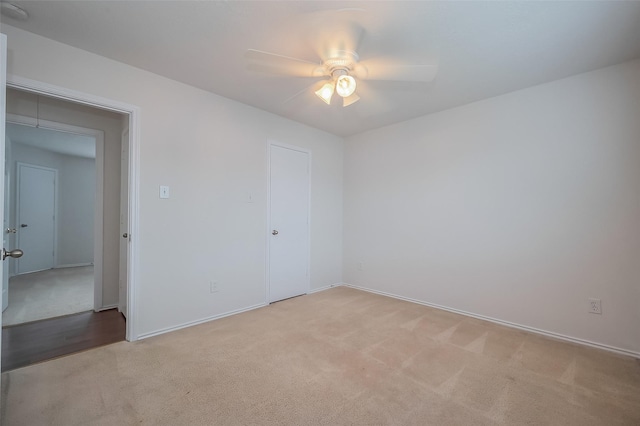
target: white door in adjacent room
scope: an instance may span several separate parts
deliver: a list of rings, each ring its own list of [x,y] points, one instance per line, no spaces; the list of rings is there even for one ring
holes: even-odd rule
[[[54,267],[55,224],[57,170],[24,163],[17,163],[17,245],[23,250],[24,254],[17,262],[17,270],[18,274],[50,269]]]
[[[269,145],[269,208],[270,213],[269,242],[269,303],[307,293],[309,289],[309,216],[310,194],[310,153],[302,149],[282,146],[273,143]]]

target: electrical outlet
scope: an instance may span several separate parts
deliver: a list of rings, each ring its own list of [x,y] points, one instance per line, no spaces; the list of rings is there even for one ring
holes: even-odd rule
[[[589,313],[598,314],[602,314],[601,304],[601,300],[600,299],[590,298],[589,301]]]
[[[211,281],[210,284],[210,292],[213,293],[217,293],[219,290],[218,282],[216,281]]]

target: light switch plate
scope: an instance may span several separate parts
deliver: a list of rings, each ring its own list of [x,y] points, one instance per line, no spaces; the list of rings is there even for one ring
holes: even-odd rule
[[[168,199],[169,197],[169,186],[162,186],[162,184],[159,188],[159,195],[161,199]]]

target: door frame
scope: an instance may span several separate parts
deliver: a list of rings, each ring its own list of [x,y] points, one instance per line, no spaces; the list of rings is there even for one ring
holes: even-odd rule
[[[122,114],[129,115],[129,195],[128,200],[130,240],[130,249],[127,256],[127,300],[126,341],[132,341],[138,340],[138,309],[139,263],[139,186],[140,178],[139,174],[140,166],[140,110],[138,106],[58,86],[14,75],[7,74],[6,86],[12,88],[81,104]]]
[[[93,137],[95,141],[95,189],[94,212],[94,256],[93,260],[94,270],[94,310],[95,312],[112,308],[114,306],[103,306],[103,232],[104,216],[103,212],[104,202],[104,132],[101,130],[81,127],[68,124],[14,114],[6,114],[6,122],[14,124],[35,127],[68,133]],[[58,266],[56,252],[56,260],[55,267]]]
[[[123,271],[122,266],[119,261],[118,280],[118,293],[119,295],[117,307],[120,312],[127,318],[128,313],[127,308],[128,303],[127,296],[127,289],[122,287],[122,282],[127,281],[126,276],[126,270]],[[123,157],[122,153],[125,151],[122,146],[125,140],[129,140],[128,134],[130,133],[129,122],[122,129],[120,140],[121,140],[121,155],[120,162],[121,166],[120,177],[121,180],[120,185],[121,188],[120,199],[122,205],[123,193],[125,190],[123,184],[123,176],[127,170],[122,169]],[[119,260],[122,260],[123,244],[125,247],[124,249],[125,255],[128,250],[130,240],[128,234],[125,240],[124,233],[119,241],[120,255]],[[122,226],[123,216],[123,209],[121,204],[118,212],[119,222],[118,220],[119,228],[118,226],[119,234],[123,232]],[[129,219],[127,216],[127,224],[125,232],[128,232],[129,228]],[[127,177],[126,181],[128,186],[129,175],[127,173]],[[124,216],[128,214],[125,210]],[[126,132],[127,138],[124,138]]]
[[[266,190],[267,198],[266,211],[266,230],[265,235],[266,253],[265,276],[265,305],[269,305],[270,303],[270,250],[271,222],[271,148],[274,146],[301,152],[307,154],[308,178],[308,201],[307,240],[307,254],[306,289],[306,295],[310,290],[310,283],[311,275],[310,271],[311,265],[311,196],[312,187],[311,183],[312,171],[312,154],[311,150],[290,144],[282,143],[272,139],[267,139],[266,149],[267,163],[267,174],[266,178],[267,186]]]
[[[21,213],[20,209],[21,195],[20,187],[21,179],[21,168],[26,167],[50,171],[54,173],[54,202],[53,209],[54,213],[53,228],[53,249],[52,268],[55,268],[57,264],[57,240],[58,234],[57,230],[58,220],[58,169],[51,168],[23,162],[16,162],[16,188],[15,192],[16,196],[15,217],[16,223],[22,222],[20,217]],[[20,232],[18,232],[15,239],[17,248],[22,245]],[[16,263],[16,274],[17,276],[21,258],[19,258]],[[39,270],[24,272],[38,272]]]

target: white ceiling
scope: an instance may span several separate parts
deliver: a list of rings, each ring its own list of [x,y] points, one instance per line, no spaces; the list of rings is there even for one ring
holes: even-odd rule
[[[6,134],[13,143],[20,143],[26,145],[61,154],[81,157],[86,158],[95,158],[95,138],[88,136],[75,134],[49,129],[39,128],[11,123],[6,123]]]
[[[14,1],[30,13],[30,19],[24,22],[2,17],[4,23],[174,79],[341,136],[346,136],[490,97],[640,57],[640,2],[520,2],[483,2],[382,1],[378,2],[250,1]],[[434,82],[411,84],[359,82],[360,102],[346,108],[324,104],[308,90],[288,103],[283,102],[318,79],[274,76],[249,70],[244,55],[247,49],[257,49],[321,63],[311,45],[322,29],[316,23],[319,10],[336,10],[345,8],[364,9],[350,14],[365,30],[358,52],[363,59],[387,56],[418,64],[439,63],[439,72]]]

